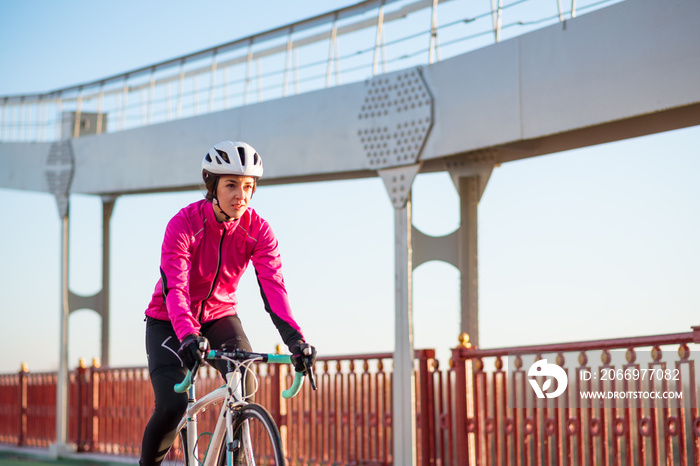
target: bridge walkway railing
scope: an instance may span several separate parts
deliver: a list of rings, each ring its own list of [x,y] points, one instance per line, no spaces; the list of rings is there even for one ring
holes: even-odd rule
[[[379,74],[429,64],[479,48],[616,3],[623,0],[573,0],[567,8],[562,0],[480,0],[367,0],[357,4],[199,51],[105,78],[43,93],[0,96],[0,142],[43,142],[118,131],[170,121],[367,79]]]

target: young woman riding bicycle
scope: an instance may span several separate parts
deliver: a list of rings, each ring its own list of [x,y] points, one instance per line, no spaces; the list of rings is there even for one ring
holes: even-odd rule
[[[155,396],[155,409],[144,431],[140,462],[142,466],[160,465],[175,439],[177,426],[187,407],[187,394],[174,392],[173,388],[204,354],[202,348],[225,346],[229,349],[252,350],[238,315],[236,292],[240,278],[251,261],[254,267],[265,307],[290,352],[297,371],[303,371],[302,357],[311,353],[311,364],[317,352],[305,341],[302,331],[292,315],[282,275],[278,243],[268,223],[248,206],[263,171],[262,161],[255,149],[243,142],[223,141],[212,147],[202,159],[202,175],[207,191],[205,199],[188,205],[172,218],[167,226],[161,252],[160,278],[146,312],[146,347],[150,377]],[[224,375],[226,367],[216,367]]]

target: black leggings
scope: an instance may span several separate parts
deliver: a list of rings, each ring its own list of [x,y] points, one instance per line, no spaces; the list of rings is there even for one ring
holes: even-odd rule
[[[175,428],[187,409],[188,393],[176,393],[173,388],[175,384],[182,381],[187,371],[177,353],[180,343],[170,322],[146,317],[146,347],[150,377],[155,396],[155,406],[154,411],[146,427],[143,436],[140,466],[159,466],[178,435]],[[244,332],[238,316],[229,316],[202,325],[201,333],[209,340],[212,348],[219,348],[224,344],[229,349],[237,349],[252,351],[251,346]],[[225,368],[217,367],[224,378]]]

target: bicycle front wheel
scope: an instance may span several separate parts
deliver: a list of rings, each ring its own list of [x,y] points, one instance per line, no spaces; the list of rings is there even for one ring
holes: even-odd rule
[[[277,427],[268,411],[260,405],[254,404],[249,404],[236,408],[233,423],[233,442],[225,439],[221,451],[219,465],[223,466],[229,464],[247,466],[283,466],[285,463],[280,434]]]

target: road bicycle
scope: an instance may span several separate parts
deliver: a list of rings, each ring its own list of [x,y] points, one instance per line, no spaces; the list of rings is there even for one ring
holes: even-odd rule
[[[186,374],[185,379],[174,387],[176,392],[189,394],[187,411],[178,425],[179,448],[173,447],[166,460],[170,464],[177,464],[186,466],[285,465],[283,446],[279,430],[268,411],[261,405],[248,401],[258,389],[257,376],[251,366],[256,362],[291,364],[291,355],[246,352],[239,350],[228,351],[224,349],[207,351],[206,356],[207,361],[225,361],[227,365],[226,383],[197,400],[195,394],[195,379],[201,364],[197,364]],[[304,358],[305,372],[295,372],[294,383],[281,394],[286,399],[294,397],[301,389],[306,374],[313,389],[317,389],[310,358]],[[210,408],[214,408],[220,403],[219,412],[213,432],[197,433],[197,415]],[[253,392],[244,394],[244,381],[252,377]]]

